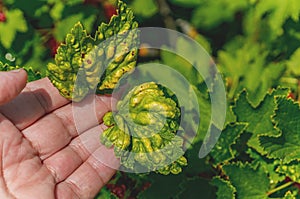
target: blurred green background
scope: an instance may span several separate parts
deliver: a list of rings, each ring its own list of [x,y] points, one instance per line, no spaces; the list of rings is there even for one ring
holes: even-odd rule
[[[228,103],[233,103],[238,94],[245,88],[248,92],[248,98],[253,105],[258,105],[262,100],[266,92],[279,86],[291,88],[290,98],[300,101],[300,24],[299,20],[300,8],[300,1],[296,0],[150,0],[126,0],[126,2],[133,10],[140,27],[163,27],[179,31],[188,35],[201,44],[212,56],[223,76],[226,84]],[[94,34],[100,22],[108,22],[111,16],[116,13],[116,0],[5,0],[0,2],[0,61],[13,65],[32,67],[36,71],[45,74],[47,63],[52,61],[59,43],[63,42],[65,36],[77,21],[81,21],[89,33]],[[212,177],[206,172],[207,166],[204,159],[199,161],[188,168],[183,175],[162,177],[155,174],[148,176],[139,176],[118,172],[114,178],[102,191],[98,198],[116,197],[125,198],[168,198],[188,196],[197,199],[198,187],[206,191],[202,198],[215,198],[215,189],[204,180],[192,179],[182,182],[184,178],[202,174],[207,175],[204,179]],[[191,65],[175,55],[157,51],[140,51],[139,62],[146,62],[158,60],[177,69],[182,72],[192,76],[188,71]],[[185,50],[184,43],[178,40],[177,47]],[[152,187],[150,181],[160,182]],[[188,184],[191,189],[186,189]],[[194,150],[193,155],[197,156]],[[181,188],[177,185],[181,183]]]
[[[249,91],[251,99],[257,104],[266,90],[279,85],[289,85],[298,99],[298,80],[300,73],[300,66],[296,63],[299,55],[300,35],[299,15],[300,3],[296,0],[262,0],[217,0],[213,1],[203,0],[125,0],[133,10],[139,23],[140,27],[164,27],[180,31],[199,41],[214,58],[219,68],[226,78],[229,99],[233,99],[236,94],[244,87]],[[0,61],[13,65],[29,66],[43,73],[48,62],[52,60],[58,46],[70,29],[77,21],[81,21],[89,32],[93,34],[100,23],[108,21],[115,12],[116,0],[30,0],[25,3],[21,0],[5,0],[0,2]],[[149,56],[149,53],[141,56]]]

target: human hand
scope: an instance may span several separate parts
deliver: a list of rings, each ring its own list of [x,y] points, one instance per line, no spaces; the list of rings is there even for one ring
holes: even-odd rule
[[[118,165],[118,161],[113,154],[113,150],[109,150],[102,146],[99,139],[99,135],[103,130],[105,126],[99,124],[103,116],[110,108],[110,97],[100,97],[92,96],[84,101],[90,101],[95,98],[95,111],[98,121],[89,118],[95,117],[84,108],[80,109],[80,117],[82,122],[75,125],[72,109],[73,104],[69,101],[63,98],[53,86],[47,78],[26,84],[27,76],[25,70],[21,70],[16,72],[0,72],[0,147],[1,153],[0,160],[0,198],[10,199],[11,198],[33,199],[37,198],[50,199],[57,198],[61,199],[65,198],[72,199],[78,198],[82,199],[87,198],[93,198],[104,184],[110,179],[116,171],[98,160],[107,158],[114,164]],[[88,102],[81,102],[78,104],[81,108],[87,106]]]

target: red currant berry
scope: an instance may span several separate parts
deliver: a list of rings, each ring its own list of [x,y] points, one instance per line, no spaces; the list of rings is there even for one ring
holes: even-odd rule
[[[50,49],[52,57],[53,56],[54,57],[57,52],[57,50],[59,46],[58,40],[57,42],[55,39],[56,38],[50,38],[48,42],[48,45]]]
[[[287,97],[289,99],[295,99],[295,95],[291,92],[290,92]]]
[[[116,7],[114,5],[107,3],[104,4],[104,9],[105,15],[107,19],[110,19],[112,16],[117,14]]]
[[[5,22],[6,21],[6,17],[4,13],[2,12],[0,12],[0,22]]]

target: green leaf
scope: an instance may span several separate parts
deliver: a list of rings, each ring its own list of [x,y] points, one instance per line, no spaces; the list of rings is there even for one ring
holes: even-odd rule
[[[77,13],[79,14],[72,15],[72,16],[62,20],[57,23],[55,28],[54,31],[54,35],[57,41],[63,41],[65,37],[65,36],[70,30],[77,22],[82,20],[83,18],[83,14],[81,13]]]
[[[161,58],[164,64],[166,64],[169,66],[170,66],[182,74],[190,83],[194,85],[198,85],[199,83],[203,82],[203,79],[199,73],[193,66],[192,64],[188,62],[184,59],[183,58],[172,53],[167,50],[162,50],[161,53]],[[184,46],[181,48],[186,49]]]
[[[223,179],[218,176],[212,179],[211,184],[217,187],[217,194],[216,192],[217,199],[235,199],[235,195],[236,191],[235,187],[232,186],[230,182]]]
[[[293,181],[299,183],[300,183],[300,166],[299,161],[295,161],[288,164],[283,164],[278,166],[276,170],[279,173],[288,177]]]
[[[233,106],[233,110],[236,116],[238,122],[243,122],[248,124],[246,131],[251,132],[252,136],[249,141],[248,145],[263,154],[265,153],[261,147],[259,143],[259,136],[266,135],[275,137],[280,135],[280,133],[274,126],[271,118],[274,114],[274,111],[276,106],[274,98],[276,96],[287,96],[289,90],[285,89],[277,89],[272,92],[267,94],[264,99],[259,105],[255,107],[248,101],[246,91],[242,92],[235,103],[235,106]]]
[[[37,17],[36,13],[42,12],[43,9],[45,12],[45,8],[49,7],[48,6],[45,2],[41,1],[31,1],[30,3],[26,4],[21,0],[15,0],[14,4],[14,8],[18,8],[18,9],[22,10],[22,11],[26,17],[27,18],[32,18]]]
[[[228,106],[226,110],[226,123],[224,124],[228,124],[236,122],[236,116],[233,111],[232,108],[233,108],[232,106]]]
[[[298,48],[291,57],[290,59],[287,63],[287,72],[290,72],[291,74],[297,76],[295,77],[300,77],[300,70],[298,58],[300,57],[300,48]]]
[[[64,3],[59,1],[60,2],[55,3],[53,7],[52,7],[50,11],[50,15],[54,20],[58,20],[61,19],[63,13],[64,7]]]
[[[249,19],[248,19],[251,24],[248,23],[244,26],[248,28],[248,32],[256,33],[258,27],[268,29],[270,33],[270,40],[273,40],[284,33],[283,25],[288,18],[292,18],[293,20],[297,22],[299,21],[300,7],[300,2],[297,0],[284,0],[286,1],[278,0],[266,0],[262,1],[258,1],[254,8],[254,12],[250,12]],[[255,24],[255,26],[252,25]]]
[[[227,79],[229,90],[228,95],[231,100],[243,89],[247,89],[249,95],[249,99],[254,105],[258,105],[265,95],[266,92],[271,88],[277,85],[277,82],[282,75],[285,69],[285,65],[282,63],[272,63],[267,60],[268,54],[268,49],[265,49],[265,46],[257,43],[253,43],[253,41],[248,41],[243,38],[238,38],[229,43],[225,51],[219,51],[218,56],[220,66],[220,70],[224,73]]]
[[[252,158],[251,165],[254,169],[262,170],[264,172],[268,174],[270,180],[270,184],[275,185],[278,183],[283,181],[287,177],[283,174],[282,174],[276,170],[279,165],[280,165],[280,161],[278,160],[271,160],[261,155],[257,152],[255,151],[250,148],[247,150],[247,154]]]
[[[118,199],[118,197],[117,197],[110,192],[109,190],[104,187],[103,187],[94,199]]]
[[[283,199],[297,199],[295,193],[294,195],[291,191],[287,191],[289,192],[285,192],[287,193],[285,194]]]
[[[215,27],[223,22],[228,21],[232,21],[234,18],[236,12],[244,10],[247,6],[248,3],[247,0],[241,0],[237,1],[225,0],[203,1],[199,1],[195,0],[198,2],[198,7],[194,10],[191,21],[196,27],[203,28],[210,28]],[[222,12],[219,11],[222,10]]]
[[[26,71],[28,76],[27,81],[28,82],[34,81],[40,79],[41,79],[42,75],[38,72],[33,71],[31,67],[23,67],[15,66],[11,66],[7,64],[3,64],[0,60],[0,71],[6,71],[15,70],[21,68],[22,68]]]
[[[267,193],[270,187],[269,180],[267,174],[262,171],[253,169],[250,165],[246,164],[245,165],[241,164],[231,164],[229,165],[225,165],[223,166],[223,170],[228,177],[231,183],[236,189],[236,198],[239,199],[267,199],[268,197]]]
[[[5,13],[7,18],[6,22],[2,23],[0,23],[0,41],[5,48],[9,49],[11,46],[18,31],[19,32],[26,32],[28,29],[27,24],[24,18],[23,13],[21,10],[17,9],[13,9],[8,12]]]
[[[64,19],[57,22],[54,30],[54,34],[55,38],[59,41],[63,41],[65,37],[65,36],[73,26],[73,24],[75,24],[79,21],[81,21],[83,25],[86,29],[88,31],[90,31],[95,19],[94,15],[87,18],[86,18],[83,13],[79,13],[70,16]]]
[[[277,97],[276,101],[277,107],[276,113],[273,118],[277,128],[281,131],[281,136],[275,138],[264,136],[260,138],[261,145],[268,154],[268,157],[282,160],[283,163],[289,163],[295,160],[300,162],[300,125],[299,127],[300,121],[300,111],[299,104],[294,102],[286,97]]]
[[[30,68],[24,68],[27,72],[28,77],[27,81],[29,82],[37,80],[42,78],[41,74],[39,72],[35,72]]]
[[[142,1],[138,0],[134,0],[131,6],[133,10],[136,15],[140,15],[140,16],[148,18],[152,16],[158,12],[158,7],[155,1],[153,0]]]
[[[222,132],[218,140],[218,141],[210,153],[210,154],[213,159],[213,164],[217,165],[221,163],[227,162],[235,157],[235,153],[232,149],[231,146],[236,143],[237,138],[242,134],[246,127],[246,125],[237,123],[233,125],[227,125],[223,131]]]
[[[190,88],[190,93],[194,93],[197,97],[199,107],[200,115],[204,115],[207,117],[202,117],[200,121],[194,121],[194,118],[190,118],[189,121],[182,121],[187,124],[187,128],[192,127],[185,132],[192,132],[197,135],[193,142],[203,140],[207,132],[207,130],[210,124],[211,110],[211,104],[208,93],[208,89],[202,77],[197,70],[192,64],[197,64],[202,67],[201,58],[199,62],[199,57],[192,57],[198,49],[191,47],[189,43],[185,38],[179,37],[176,43],[176,47],[175,51],[179,54],[184,55],[182,57],[170,52],[167,47],[162,47],[164,48],[161,52],[161,57],[163,64],[170,66],[184,76],[187,81],[191,84]],[[193,116],[192,113],[196,111],[194,105],[189,106],[191,107],[185,107],[185,112],[187,116]],[[204,67],[203,72],[206,74],[202,74],[207,77],[211,76],[211,71],[209,71],[210,67]],[[154,78],[162,78],[166,79],[169,74],[165,73],[159,74]],[[190,63],[181,57],[189,58],[194,63]],[[203,52],[197,52],[203,55],[204,50]],[[197,128],[198,124],[199,126],[198,131]],[[190,125],[191,123],[196,125]],[[202,61],[206,59],[205,57]],[[177,84],[180,85],[180,83]]]

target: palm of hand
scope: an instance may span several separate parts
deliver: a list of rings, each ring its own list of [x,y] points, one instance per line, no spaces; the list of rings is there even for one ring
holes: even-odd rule
[[[28,84],[21,94],[13,100],[0,107],[0,148],[1,152],[0,177],[0,198],[81,198],[93,198],[99,190],[111,177],[116,171],[102,163],[97,157],[100,156],[107,156],[118,165],[116,158],[111,158],[113,153],[112,150],[108,150],[99,143],[99,133],[103,130],[104,126],[98,125],[98,121],[89,120],[89,114],[85,113],[83,108],[81,115],[84,121],[78,130],[75,126],[72,111],[72,104],[61,96],[51,84],[47,78]],[[105,97],[101,98],[96,97],[96,106],[97,118],[101,118],[108,111],[109,98]],[[26,85],[26,75],[21,79],[19,73],[18,84],[9,82],[9,84],[15,84],[12,90],[8,91],[0,89],[1,93],[11,92],[10,99],[19,92]],[[12,88],[7,86],[4,88]]]

